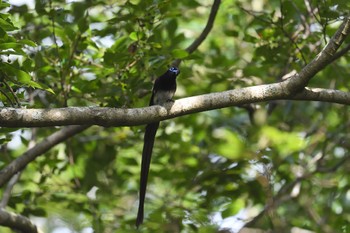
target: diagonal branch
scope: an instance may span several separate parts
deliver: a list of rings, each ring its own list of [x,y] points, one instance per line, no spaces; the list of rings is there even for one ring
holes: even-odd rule
[[[10,199],[12,190],[14,186],[17,182],[19,179],[21,175],[21,172],[16,172],[10,179],[4,191],[3,190],[2,198],[0,204],[0,209],[4,209],[7,205]]]
[[[10,199],[13,188],[20,178],[22,173],[23,172],[19,171],[18,172],[14,174],[8,182],[6,187],[2,194],[2,198],[0,204],[0,209],[2,208],[5,209]],[[35,128],[31,130],[32,134],[31,133],[31,138],[28,145],[28,149],[30,149],[34,147],[36,142],[35,141],[36,136],[37,128]]]
[[[206,25],[204,29],[200,35],[191,45],[186,48],[186,51],[189,53],[193,53],[200,45],[206,38],[212,28],[221,2],[221,0],[214,0],[213,6],[212,6],[210,14]]]
[[[308,64],[297,74],[293,76],[289,79],[284,82],[285,87],[284,87],[286,91],[290,94],[295,93],[305,87],[312,78],[321,70],[336,59],[337,51],[346,38],[350,32],[350,18],[345,18],[340,26],[328,43],[320,53]]]
[[[348,53],[350,49],[350,44],[347,44],[345,48],[342,49],[335,54],[332,59],[332,62],[338,59]]]
[[[214,0],[214,2],[212,6],[208,20],[205,27],[202,32],[196,40],[192,42],[192,44],[188,46],[185,50],[190,54],[194,52],[201,44],[206,38],[211,30],[213,26],[219,7],[221,3],[221,0]],[[179,66],[180,62],[181,64],[181,59],[178,59],[173,62],[173,66]]]
[[[38,231],[36,226],[27,218],[21,215],[19,215],[5,211],[4,209],[0,209],[0,225],[3,226],[10,227],[8,228],[19,230],[20,232],[31,233],[37,233]]]
[[[28,164],[34,160],[39,156],[43,154],[49,150],[54,146],[79,133],[88,128],[90,126],[82,125],[75,125],[73,126],[66,127],[54,133],[27,151],[21,156],[14,160],[8,165],[0,171],[0,187],[4,185],[10,178],[18,172],[24,169]]]

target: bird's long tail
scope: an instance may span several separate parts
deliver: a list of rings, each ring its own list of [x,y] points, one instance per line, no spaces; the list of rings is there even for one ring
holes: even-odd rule
[[[159,122],[155,122],[155,123],[148,124],[146,127],[144,138],[144,143],[142,156],[142,160],[140,178],[140,184],[139,203],[138,213],[137,215],[136,224],[137,228],[141,223],[142,225],[144,214],[144,203],[146,191],[148,176],[150,165],[153,147],[155,139],[156,133],[160,123]]]

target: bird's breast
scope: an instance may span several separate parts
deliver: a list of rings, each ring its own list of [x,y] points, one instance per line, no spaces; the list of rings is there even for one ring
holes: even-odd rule
[[[173,100],[172,99],[174,95],[175,91],[171,90],[164,90],[160,91],[157,91],[154,95],[153,100],[153,104],[158,105],[162,105],[167,102],[171,100]]]

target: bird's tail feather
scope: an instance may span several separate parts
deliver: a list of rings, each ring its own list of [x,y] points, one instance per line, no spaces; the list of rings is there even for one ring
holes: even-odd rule
[[[144,203],[147,184],[149,170],[151,159],[152,152],[156,134],[158,128],[160,123],[159,122],[155,122],[155,123],[148,124],[146,127],[144,138],[144,143],[142,157],[141,171],[140,178],[140,184],[139,205],[138,212],[136,222],[136,226],[138,227],[141,223],[142,225],[144,214]]]

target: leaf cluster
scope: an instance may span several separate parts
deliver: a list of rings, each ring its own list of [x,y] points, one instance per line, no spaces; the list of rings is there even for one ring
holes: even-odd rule
[[[339,20],[348,14],[349,1],[318,1],[222,1],[213,30],[198,50],[190,55],[185,49],[200,33],[208,17],[212,1],[156,1],[120,0],[82,1],[36,0],[33,9],[26,5],[14,6],[0,0],[0,100],[3,106],[43,108],[80,106],[139,107],[148,105],[153,79],[165,71],[174,59],[182,59],[176,98],[280,81],[292,70],[299,70],[307,64],[320,52],[339,25]],[[350,116],[348,107],[319,102],[294,102],[281,100],[249,106],[221,109],[183,117],[162,123],[156,139],[146,199],[146,219],[142,231],[147,232],[216,232],[228,223],[230,228],[239,228],[243,225],[278,232],[287,232],[296,227],[317,232],[346,232],[350,218],[349,191],[349,133]],[[136,214],[139,173],[143,131],[142,127],[105,128],[91,127],[83,133],[57,146],[27,166],[13,191],[8,207],[15,212],[27,216],[45,217],[48,233],[61,225],[79,233],[90,226],[96,232],[133,232]],[[14,136],[12,130],[1,129],[3,154],[0,164],[1,169],[20,155],[35,141],[45,139],[54,129],[17,130],[20,143],[8,144]],[[346,55],[327,67],[312,80],[311,86],[349,91],[349,67]]]

